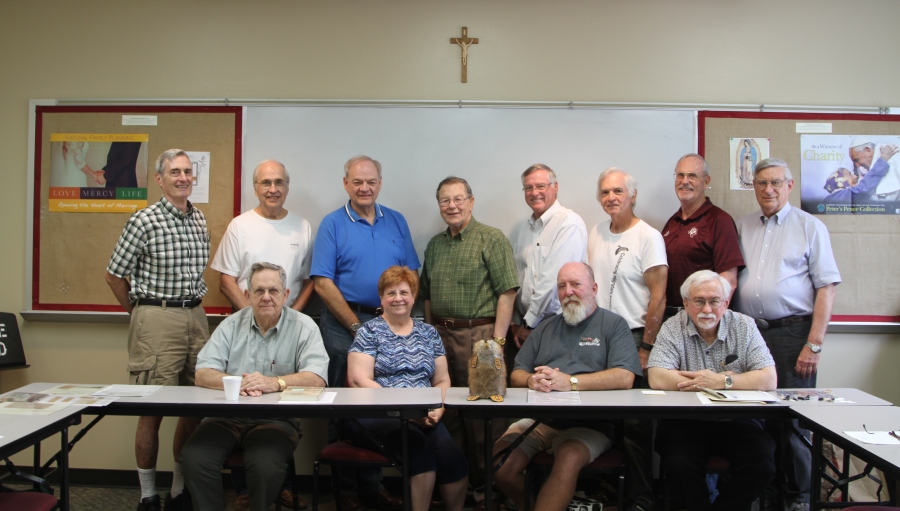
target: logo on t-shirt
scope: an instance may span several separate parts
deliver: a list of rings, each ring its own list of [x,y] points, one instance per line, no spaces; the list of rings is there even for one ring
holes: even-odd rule
[[[300,244],[296,243],[291,243],[290,246],[293,249],[299,250],[300,246]]]
[[[596,338],[585,337],[581,339],[581,342],[579,342],[579,346],[601,346],[601,342],[600,339]]]
[[[694,227],[690,229],[688,233],[691,238],[694,238],[698,233],[698,231],[696,227]]]
[[[617,255],[621,252],[627,252],[629,249],[626,247],[618,246],[615,252],[615,255]]]

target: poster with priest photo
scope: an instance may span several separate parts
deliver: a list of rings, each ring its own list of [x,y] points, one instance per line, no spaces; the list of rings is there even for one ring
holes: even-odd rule
[[[801,163],[800,176],[802,209],[812,214],[885,214],[900,215],[900,147],[900,136],[870,135],[801,135]]]

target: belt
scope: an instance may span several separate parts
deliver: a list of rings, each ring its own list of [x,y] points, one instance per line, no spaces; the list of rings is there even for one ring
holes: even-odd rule
[[[347,304],[353,312],[357,312],[364,313],[379,316],[383,313],[383,309],[381,307],[375,308],[370,307],[350,302],[347,302]]]
[[[157,300],[153,299],[139,298],[134,305],[149,306],[154,306],[180,308],[194,308],[200,305],[203,299],[199,298],[195,298],[187,300]]]
[[[460,319],[433,317],[432,321],[434,325],[442,326],[447,329],[453,329],[470,328],[487,325],[494,324],[497,318],[491,317],[488,318]]]
[[[666,306],[664,310],[664,318],[669,318],[675,316],[684,308],[680,307]]]
[[[757,319],[755,321],[759,329],[764,330],[788,327],[793,325],[812,321],[812,315],[805,315],[803,316],[791,316],[775,320]]]

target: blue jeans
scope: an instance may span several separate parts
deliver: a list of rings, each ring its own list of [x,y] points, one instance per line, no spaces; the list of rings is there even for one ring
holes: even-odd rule
[[[776,442],[776,474],[772,484],[776,485],[775,490],[782,494],[786,502],[810,503],[810,492],[812,461],[811,453],[804,441],[793,432],[794,427],[808,439],[810,435],[808,430],[799,428],[798,421],[794,419],[781,421],[774,420],[766,421],[766,429]],[[808,378],[797,375],[794,370],[797,359],[807,341],[811,326],[810,321],[786,327],[766,330],[761,333],[775,361],[778,388],[816,388],[816,373]]]
[[[346,387],[347,375],[347,355],[354,339],[353,334],[338,321],[327,309],[323,307],[319,323],[324,345],[329,358],[328,383],[330,387]],[[381,491],[381,470],[376,468],[357,468],[347,467],[341,468],[333,467],[333,473],[336,483],[340,488],[342,494],[374,495]],[[342,426],[338,420],[330,420],[328,430],[328,442],[334,442],[340,438],[339,432]],[[370,314],[356,313],[362,324],[376,316]]]

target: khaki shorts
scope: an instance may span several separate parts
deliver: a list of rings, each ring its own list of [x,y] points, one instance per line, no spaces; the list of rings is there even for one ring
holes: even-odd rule
[[[540,424],[518,446],[530,459],[542,451],[551,451],[563,442],[573,440],[581,443],[589,449],[590,457],[592,461],[598,456],[612,447],[612,442],[607,436],[600,432],[589,428],[571,428],[563,430],[558,430],[544,424]],[[512,443],[534,423],[533,419],[522,419],[508,427],[506,432],[499,440]]]
[[[143,305],[139,305],[132,310],[128,341],[129,360],[128,369],[130,373],[129,382],[136,385],[193,386],[195,367],[198,354],[209,338],[209,327],[204,309],[200,306],[189,309]]]

